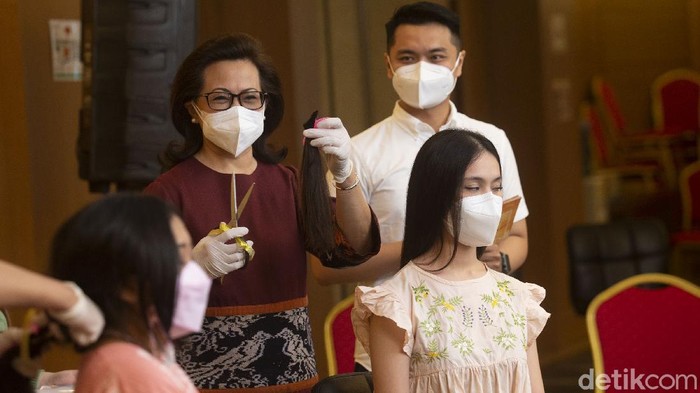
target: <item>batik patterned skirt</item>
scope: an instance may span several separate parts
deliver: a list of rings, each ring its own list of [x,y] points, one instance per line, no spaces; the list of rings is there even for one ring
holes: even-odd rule
[[[310,323],[307,297],[263,306],[213,307],[208,309],[201,332],[185,338],[177,350],[177,360],[201,392],[243,392],[255,389],[255,392],[285,392],[308,391],[318,380]]]

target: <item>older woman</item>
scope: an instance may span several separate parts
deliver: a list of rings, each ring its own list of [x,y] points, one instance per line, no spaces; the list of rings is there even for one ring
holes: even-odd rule
[[[205,42],[185,59],[176,76],[171,93],[172,119],[185,142],[171,145],[164,155],[167,171],[146,188],[145,192],[162,197],[178,209],[197,244],[193,251],[193,258],[215,278],[202,333],[190,337],[178,352],[178,360],[201,391],[232,391],[264,387],[266,392],[309,391],[318,379],[309,322],[306,278],[307,274],[306,236],[300,221],[297,170],[281,164],[285,151],[273,151],[266,142],[281,121],[283,110],[280,81],[274,68],[256,40],[244,34],[219,37]],[[335,264],[362,262],[376,252],[379,246],[378,228],[360,190],[349,156],[349,136],[339,119],[331,118],[319,122],[312,133],[313,143],[323,152],[338,189],[335,207],[335,249],[319,257]],[[235,201],[240,202],[254,183],[254,188],[240,217],[234,217]],[[231,198],[231,189],[236,190],[236,198]]]

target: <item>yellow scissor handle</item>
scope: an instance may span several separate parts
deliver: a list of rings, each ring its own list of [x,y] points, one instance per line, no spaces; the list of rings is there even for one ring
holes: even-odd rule
[[[233,238],[239,246],[248,254],[248,260],[250,261],[254,258],[255,253],[254,249],[241,237]],[[218,228],[210,231],[208,235],[218,235],[232,228],[225,223],[221,222]]]
[[[32,331],[32,325],[34,321],[37,314],[37,310],[33,308],[29,308],[26,312],[24,318],[22,332],[22,338],[20,344],[20,360],[28,362],[31,360],[30,355],[30,338]]]

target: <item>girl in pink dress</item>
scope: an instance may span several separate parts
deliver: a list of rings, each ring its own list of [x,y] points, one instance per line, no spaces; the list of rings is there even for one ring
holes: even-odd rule
[[[357,337],[371,356],[375,392],[483,392],[516,393],[544,391],[535,341],[550,315],[539,305],[546,293],[542,287],[525,283],[489,268],[477,258],[484,247],[493,243],[499,224],[502,206],[502,180],[498,154],[489,140],[477,133],[463,130],[446,130],[433,135],[418,152],[409,181],[405,231],[401,260],[402,268],[394,277],[375,287],[357,287],[353,321]]]

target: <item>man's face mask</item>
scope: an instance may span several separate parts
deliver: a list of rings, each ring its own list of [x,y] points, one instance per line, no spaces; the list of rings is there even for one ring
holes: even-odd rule
[[[456,84],[456,79],[453,73],[460,61],[461,57],[459,54],[452,70],[444,66],[438,65],[423,61],[408,65],[402,66],[394,70],[388,57],[389,66],[393,74],[392,83],[395,90],[402,101],[414,108],[427,109],[434,107],[446,100],[453,90]]]

